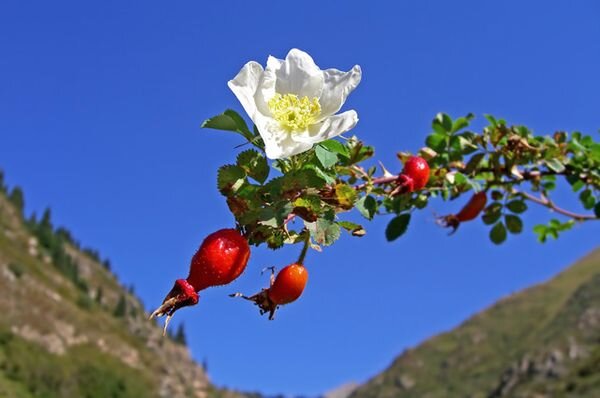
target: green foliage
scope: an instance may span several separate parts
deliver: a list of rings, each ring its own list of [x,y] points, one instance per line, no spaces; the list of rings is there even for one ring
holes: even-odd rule
[[[28,393],[27,397],[60,398],[98,398],[117,397],[122,398],[157,397],[155,382],[144,377],[140,372],[125,365],[120,361],[89,346],[76,346],[70,349],[66,355],[60,356],[48,352],[40,346],[25,341],[9,332],[2,330],[0,334],[0,358],[7,358],[11,360],[0,360],[0,373],[9,380],[24,385]]]
[[[491,200],[481,217],[484,223],[491,226],[490,239],[495,244],[502,244],[510,234],[520,234],[523,229],[523,217],[531,202],[547,207],[577,222],[600,218],[600,145],[589,136],[559,132],[551,136],[535,136],[526,126],[509,126],[505,121],[486,114],[489,123],[480,134],[467,129],[474,117],[472,113],[454,120],[448,115],[440,112],[431,122],[431,131],[418,155],[426,159],[432,171],[426,188],[418,192],[409,192],[402,184],[402,179],[382,167],[383,176],[376,177],[376,166],[365,168],[360,164],[374,155],[374,149],[354,137],[342,140],[325,140],[304,153],[269,163],[263,153],[263,146],[256,129],[250,131],[241,117],[233,111],[226,112],[206,121],[202,127],[238,132],[255,148],[240,152],[235,164],[222,166],[218,171],[217,184],[240,228],[253,245],[265,244],[274,249],[286,244],[302,243],[305,230],[309,232],[313,248],[334,243],[339,237],[341,227],[356,236],[363,236],[366,230],[340,221],[339,214],[355,209],[369,221],[379,214],[389,214],[393,216],[386,230],[387,240],[394,240],[406,234],[413,211],[425,209],[435,199],[454,200],[465,194],[482,191],[488,192]],[[578,193],[583,208],[590,213],[578,214],[563,210],[550,200],[551,193],[563,179]],[[571,227],[572,222],[550,222],[549,226],[534,228],[540,239],[544,241]],[[402,164],[411,157],[411,153],[399,152],[398,158]],[[269,180],[271,166],[278,174]],[[292,223],[299,218],[302,223]]]
[[[411,215],[409,214],[401,214],[390,221],[386,229],[386,237],[388,241],[392,241],[397,239],[405,233],[408,227],[410,221]]]
[[[174,341],[179,344],[184,346],[187,344],[187,340],[183,323],[180,323],[178,327],[176,332],[173,338]]]
[[[113,315],[116,317],[121,318],[125,317],[127,314],[127,302],[126,298],[124,294],[121,294],[117,303],[113,311]]]
[[[11,191],[8,197],[8,199],[15,207],[18,211],[20,215],[23,215],[25,204],[24,194],[22,190],[19,186],[15,186]]]
[[[480,397],[561,397],[594,398],[600,396],[600,331],[591,316],[600,305],[600,249],[596,251],[548,282],[509,296],[450,331],[436,336],[402,354],[384,371],[353,393],[350,398],[400,397],[405,398],[440,397],[449,398]]]
[[[25,273],[25,269],[21,264],[13,262],[12,262],[8,264],[8,268],[16,278],[21,278],[24,273]]]

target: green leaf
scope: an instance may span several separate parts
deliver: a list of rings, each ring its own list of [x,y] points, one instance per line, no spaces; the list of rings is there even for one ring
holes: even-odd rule
[[[519,214],[525,212],[527,209],[527,204],[522,200],[516,199],[512,201],[511,201],[506,204],[506,206],[511,212]]]
[[[523,223],[520,217],[513,215],[507,214],[509,215],[505,215],[505,219],[506,227],[511,234],[518,234],[522,232],[523,228]]]
[[[458,131],[468,126],[470,122],[474,117],[474,115],[472,114],[468,114],[468,115],[464,117],[460,117],[454,121],[453,125],[452,126],[452,130],[451,130],[453,133]]]
[[[245,170],[246,174],[261,184],[265,182],[268,177],[270,171],[267,160],[263,155],[258,152],[254,150],[247,150],[240,153],[237,158],[237,165]]]
[[[394,241],[405,233],[408,227],[411,217],[410,213],[406,213],[398,216],[392,219],[387,226],[386,231],[386,237],[388,241]]]
[[[597,162],[600,162],[600,143],[596,143],[592,145],[591,145],[589,149],[590,151],[590,155],[591,159]]]
[[[429,135],[426,139],[426,145],[430,148],[437,152],[441,152],[445,151],[446,147],[446,140],[447,138],[445,134],[436,132]]]
[[[466,166],[464,172],[468,175],[474,172],[477,168],[485,156],[485,153],[477,153],[471,157]]]
[[[579,179],[578,179],[572,183],[572,191],[575,192],[579,191],[579,190],[585,186],[585,182]]]
[[[358,211],[367,219],[371,220],[375,214],[377,210],[377,202],[371,195],[367,195],[360,198],[355,204]]]
[[[558,159],[554,158],[545,160],[546,166],[555,172],[560,173],[561,173],[565,171],[565,166]]]
[[[500,218],[502,214],[502,203],[494,202],[486,208],[484,213],[482,217],[483,222],[487,225],[495,224]]]
[[[587,210],[594,208],[596,201],[590,189],[584,189],[579,196],[579,198],[584,208]]]
[[[501,222],[497,222],[491,230],[489,235],[491,240],[494,244],[498,245],[502,243],[506,240],[507,236],[507,232],[505,227],[503,223]]]
[[[331,151],[320,145],[317,145],[315,149],[315,153],[319,161],[324,168],[328,169],[332,167],[337,163],[338,159],[337,154]]]
[[[495,127],[499,124],[498,123],[494,116],[493,116],[489,114],[485,114],[484,117],[487,119],[491,126]]]
[[[348,210],[352,208],[356,199],[357,195],[356,190],[348,185],[344,184],[337,184],[335,187],[336,198],[338,203],[341,208]]]
[[[221,193],[226,196],[239,190],[244,183],[246,179],[246,173],[241,167],[232,165],[226,165],[221,167],[218,171],[217,180],[218,188]]]
[[[594,208],[594,213],[596,217],[600,218],[600,202],[596,203],[596,204]]]
[[[312,238],[317,244],[321,245],[328,246],[334,243],[340,236],[340,227],[337,223],[321,218],[320,218],[315,222],[309,223],[305,222],[305,224],[310,233]]]
[[[359,236],[357,237],[363,236],[367,233],[366,232],[363,227],[359,224],[347,221],[338,221],[338,224],[343,228],[349,232],[354,236]]]
[[[241,135],[249,141],[253,141],[254,135],[250,131],[242,117],[235,111],[228,109],[222,114],[213,117],[206,120],[201,124],[201,128],[209,128],[219,130],[236,132]]]
[[[305,168],[314,170],[315,174],[320,178],[324,180],[326,184],[333,184],[336,182],[335,177],[336,176],[335,172],[326,172],[314,164],[308,164],[304,166]]]
[[[547,226],[542,224],[541,224],[534,226],[533,230],[536,234],[540,243],[545,243],[547,239]]]
[[[448,114],[442,113],[438,113],[432,122],[432,128],[438,133],[443,134],[447,134],[451,133],[453,124],[452,120]]]
[[[338,141],[333,139],[332,139],[321,142],[319,145],[325,148],[330,151],[335,153],[346,158],[349,158],[350,154],[348,149],[345,145]]]

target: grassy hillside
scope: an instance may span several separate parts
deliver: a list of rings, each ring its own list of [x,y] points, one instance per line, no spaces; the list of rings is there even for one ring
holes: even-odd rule
[[[13,190],[8,194],[0,179],[0,296],[0,397],[7,398],[141,398],[168,397],[177,398],[238,397],[242,395],[216,389],[211,385],[204,372],[191,358],[181,335],[176,338],[164,338],[160,327],[149,321],[142,305],[131,289],[125,289],[111,272],[109,261],[101,261],[97,251],[82,249],[66,230],[52,226],[48,210],[39,221],[32,218],[25,221],[22,214],[23,200],[22,192]]]
[[[596,250],[549,282],[531,288],[502,300],[492,307],[476,315],[454,330],[435,337],[412,349],[406,351],[392,363],[390,367],[353,393],[351,398],[398,398],[405,397],[434,398],[470,397],[474,398],[519,397],[600,397],[600,250]]]

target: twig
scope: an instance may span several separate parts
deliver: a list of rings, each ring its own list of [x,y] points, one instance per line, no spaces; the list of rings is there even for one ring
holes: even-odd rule
[[[561,208],[555,205],[551,200],[546,197],[539,198],[526,192],[519,191],[517,190],[513,190],[513,193],[520,195],[524,197],[533,202],[549,208],[557,213],[564,215],[578,221],[599,220],[599,218],[593,215],[581,214],[575,213]]]

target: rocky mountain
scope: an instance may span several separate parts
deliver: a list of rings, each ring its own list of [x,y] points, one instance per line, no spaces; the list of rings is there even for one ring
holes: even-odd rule
[[[405,351],[383,372],[353,392],[350,398],[451,398],[455,397],[484,398],[511,397],[515,398],[600,397],[600,248],[551,280],[501,300],[490,308],[474,316],[452,331],[436,336],[414,348]]]
[[[101,261],[97,252],[81,248],[66,229],[52,227],[49,210],[39,221],[32,217],[25,221],[22,212],[24,194],[17,188],[8,192],[0,177],[0,326],[0,398],[115,398],[120,397],[155,398],[237,398],[245,395],[218,389],[212,386],[201,366],[193,361],[183,341],[182,329],[177,336],[163,337],[161,328],[148,320],[148,315],[133,290],[124,288],[110,270],[110,264],[107,260]]]

